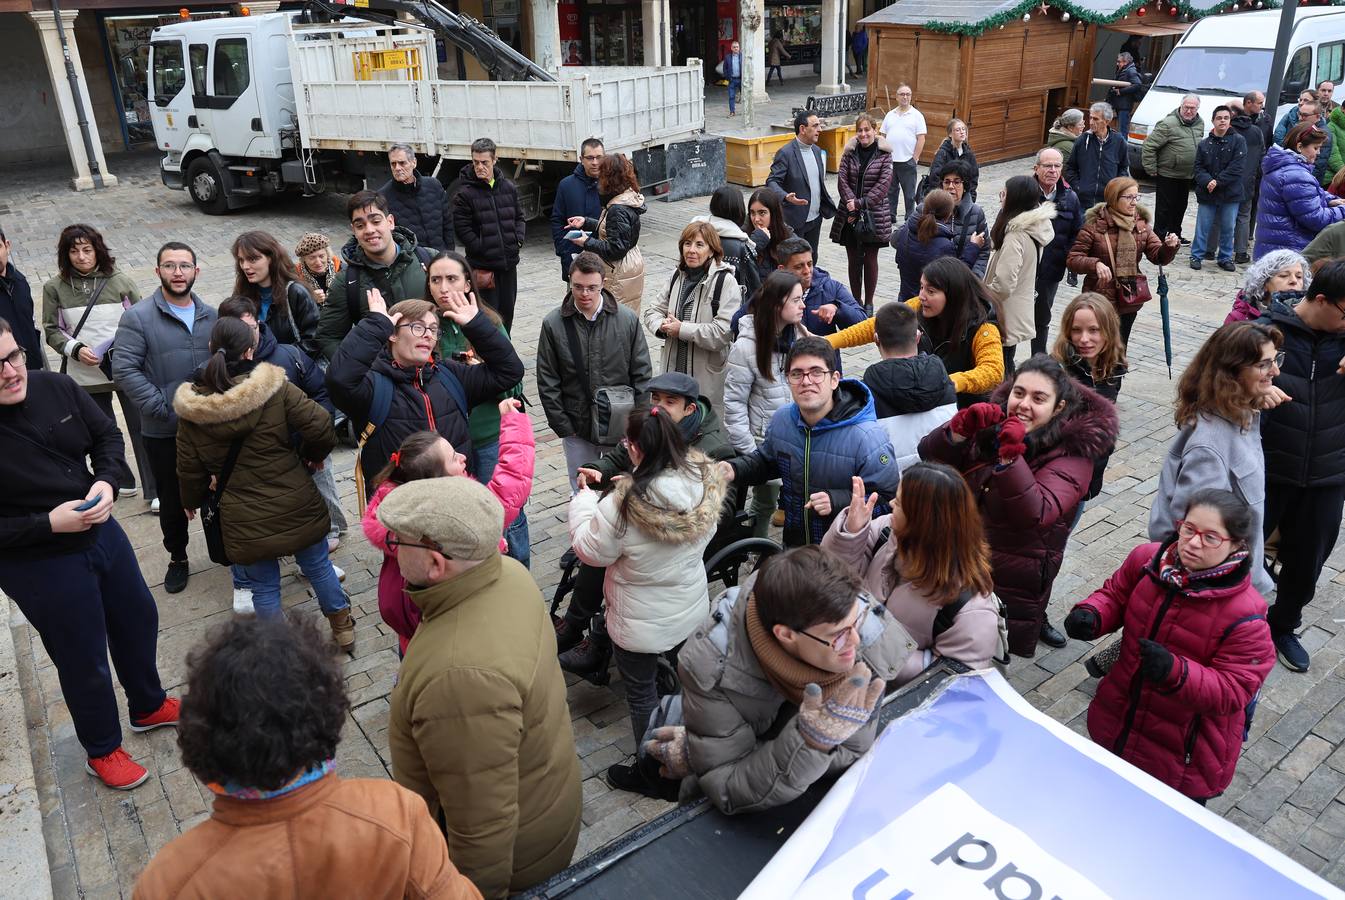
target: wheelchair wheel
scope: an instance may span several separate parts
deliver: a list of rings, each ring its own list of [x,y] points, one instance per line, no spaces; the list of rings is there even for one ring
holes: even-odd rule
[[[737,586],[743,578],[755,571],[763,559],[782,551],[783,547],[768,538],[750,537],[729,544],[716,553],[706,564],[707,582],[712,588],[710,592],[712,596],[716,593],[714,586],[717,581],[724,588]]]
[[[667,658],[660,656],[658,660],[658,670],[656,674],[656,686],[657,694],[660,698],[678,693],[680,689],[680,682],[675,668]]]

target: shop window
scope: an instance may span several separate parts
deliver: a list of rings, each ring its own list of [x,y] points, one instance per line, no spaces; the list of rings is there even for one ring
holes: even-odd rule
[[[238,97],[246,90],[250,82],[247,42],[246,38],[230,38],[216,41],[213,80],[213,94],[218,97]]]
[[[1321,45],[1318,50],[1318,60],[1315,84],[1319,84],[1326,80],[1338,84],[1345,75],[1345,42],[1336,42],[1329,44]]]
[[[182,90],[186,82],[183,56],[181,44],[176,42],[160,42],[153,45],[154,55],[154,86],[156,101],[161,105],[166,105]]]
[[[189,48],[189,60],[192,83],[192,91],[194,96],[202,96],[207,93],[207,74],[208,46],[203,44],[191,44]]]

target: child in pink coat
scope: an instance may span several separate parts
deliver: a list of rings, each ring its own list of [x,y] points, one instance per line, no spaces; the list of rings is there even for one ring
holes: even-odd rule
[[[378,601],[381,617],[399,635],[399,651],[403,654],[420,621],[420,610],[407,596],[405,583],[396,561],[396,550],[387,544],[388,530],[377,520],[376,511],[383,500],[396,486],[419,479],[452,476],[471,477],[466,470],[466,457],[435,432],[421,431],[408,436],[392,456],[388,465],[373,481],[377,487],[363,514],[362,525],[369,542],[384,553],[384,560],[378,582]],[[520,411],[518,399],[510,398],[500,402],[501,421],[498,462],[487,487],[503,505],[506,524],[516,519],[530,495],[535,463],[535,445],[530,419]],[[506,552],[506,541],[501,536],[500,551]]]

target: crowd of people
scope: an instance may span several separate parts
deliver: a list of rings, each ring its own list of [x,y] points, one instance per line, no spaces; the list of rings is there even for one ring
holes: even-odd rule
[[[613,663],[624,685],[636,755],[605,772],[611,787],[667,799],[703,794],[727,814],[775,807],[852,762],[875,740],[879,699],[943,658],[977,670],[1120,631],[1088,664],[1100,683],[1087,714],[1098,743],[1202,804],[1228,787],[1260,687],[1275,659],[1299,673],[1311,662],[1296,633],[1339,530],[1345,491],[1339,444],[1345,417],[1345,260],[1333,258],[1342,206],[1311,173],[1323,135],[1306,98],[1276,144],[1256,93],[1215,111],[1210,134],[1187,100],[1152,132],[1143,159],[1160,186],[1153,216],[1142,203],[1108,102],[1062,114],[1029,170],[1006,179],[993,222],[976,201],[987,194],[964,121],[952,119],[929,176],[916,182],[927,127],[904,84],[886,117],[859,115],[831,198],[815,113],[800,112],[762,190],[718,189],[677,238],[677,263],[666,283],[648,283],[639,240],[647,207],[630,161],[590,138],[556,194],[549,224],[566,289],[536,336],[536,399],[565,456],[573,586],[567,608],[549,617],[530,569],[527,509],[537,458],[513,327],[523,212],[489,140],[476,141],[451,198],[405,145],[391,148],[392,181],[348,198],[349,238],[336,254],[327,235],[304,234],[291,252],[264,230],[238,235],[233,293],[215,306],[195,294],[196,251],[171,241],[156,254],[157,290],[142,298],[95,227],[67,226],[39,307],[0,235],[0,442],[0,585],[33,624],[52,658],[92,775],[111,788],[133,789],[149,776],[123,747],[112,669],[124,688],[132,731],[177,725],[185,765],[216,795],[214,817],[163,848],[140,879],[143,897],[174,896],[231,871],[272,893],[318,867],[326,883],[444,897],[498,897],[542,882],[568,865],[579,835],[582,794],[563,671],[606,685]],[[1143,265],[1173,262],[1190,189],[1200,205],[1189,261],[1253,262],[1227,316],[1182,374],[1146,540],[1056,627],[1046,614],[1073,530],[1100,492],[1121,430],[1116,409],[1137,317],[1151,298]],[[354,652],[355,615],[331,555],[345,536],[349,511],[382,557],[377,607],[402,656],[387,729],[393,784],[341,780],[332,762],[347,704],[331,648]],[[169,595],[187,587],[189,522],[199,516],[210,559],[231,566],[234,618],[190,654],[185,697],[167,697],[156,667],[158,609],[112,504],[141,490],[159,517]],[[744,512],[756,537],[779,525],[782,549],[726,593],[711,595],[701,561]],[[330,643],[303,616],[281,610],[280,564],[293,557],[330,625]],[[357,510],[342,510],[331,457],[339,427],[356,441]],[[272,872],[244,866],[250,848],[274,845],[285,825],[307,834]],[[849,289],[818,266],[826,218],[847,256]],[[876,303],[882,245],[895,248],[900,298]],[[857,376],[844,373],[839,349],[874,344],[881,358]],[[1055,297],[1067,272],[1084,277],[1052,330]],[[360,848],[335,866],[324,848],[337,832]],[[129,435],[134,471],[112,412],[115,393]]]

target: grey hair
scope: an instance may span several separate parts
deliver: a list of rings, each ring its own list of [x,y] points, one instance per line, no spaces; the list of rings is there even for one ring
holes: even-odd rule
[[[1083,123],[1085,118],[1083,111],[1076,108],[1069,108],[1061,113],[1056,119],[1052,126],[1054,128],[1069,128],[1074,127]]]
[[[1090,105],[1089,110],[1090,113],[1098,113],[1108,122],[1115,120],[1115,112],[1113,107],[1107,102],[1099,101]]]
[[[470,145],[470,153],[490,153],[493,157],[497,152],[497,146],[494,141],[488,138],[478,138]]]
[[[1047,146],[1040,149],[1036,155],[1035,160],[1035,164],[1038,165],[1042,164],[1042,155],[1046,152],[1054,152],[1063,157],[1063,153],[1056,148]]]
[[[1134,59],[1133,55],[1127,51],[1118,52],[1118,59],[1123,60],[1127,64],[1133,63]]]
[[[1282,270],[1296,264],[1302,267],[1303,277],[1303,290],[1307,290],[1311,281],[1311,268],[1306,258],[1296,251],[1285,249],[1270,252],[1253,262],[1247,269],[1242,292],[1244,300],[1260,308],[1264,308],[1268,299],[1265,290],[1266,282],[1277,273]]]
[[[410,144],[398,142],[391,145],[388,150],[389,157],[394,152],[402,152],[406,156],[408,160],[414,163],[416,160],[416,154],[414,149]]]
[[[1197,94],[1189,93],[1182,97],[1182,102],[1184,103],[1188,100],[1194,100],[1199,104],[1200,98]]]

